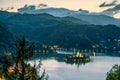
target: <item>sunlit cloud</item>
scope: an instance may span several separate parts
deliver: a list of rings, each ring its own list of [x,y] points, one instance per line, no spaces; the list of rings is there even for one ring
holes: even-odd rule
[[[13,10],[15,8],[13,7],[9,7],[5,10]]]
[[[28,4],[24,5],[24,7],[18,9],[19,12],[28,11],[35,10],[36,8],[36,6],[34,5],[26,5]]]
[[[120,18],[120,10],[119,13],[114,15],[115,18]]]
[[[120,10],[120,4],[117,4],[115,7],[111,8],[110,8],[104,11],[116,11]]]
[[[0,8],[0,10],[4,10],[4,8]]]
[[[10,11],[14,9],[14,7],[8,7],[6,8],[0,8],[0,10],[5,11]]]
[[[89,11],[87,10],[79,9],[78,11],[82,14],[89,14]]]
[[[118,4],[112,8],[109,8],[105,10],[102,12],[101,13],[106,15],[113,16],[114,16],[120,13],[120,4]]]
[[[42,3],[38,5],[38,8],[44,8],[48,6],[47,4]]]
[[[46,4],[40,3],[42,4],[34,5],[27,5],[27,4],[23,6],[25,7],[18,8],[18,12],[24,12],[22,13],[32,11],[34,10],[46,8],[48,5]]]
[[[117,2],[117,0],[112,1],[111,3],[103,2],[103,3],[98,6],[100,7],[108,7],[115,6]]]

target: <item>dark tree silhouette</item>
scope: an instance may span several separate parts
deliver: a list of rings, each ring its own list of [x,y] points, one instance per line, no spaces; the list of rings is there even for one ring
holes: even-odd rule
[[[120,65],[114,65],[111,70],[107,73],[107,77],[106,80],[120,80]]]
[[[41,66],[41,61],[39,61],[39,64],[34,64],[34,66],[31,66],[30,63],[29,65],[27,61],[31,59],[34,53],[34,43],[30,44],[29,43],[25,37],[24,35],[22,38],[17,40],[16,45],[16,54],[17,52],[15,59],[14,58],[12,65],[7,58],[5,61],[3,67],[1,72],[2,72],[1,78],[2,77],[4,76],[5,80],[47,80],[47,78],[45,70],[42,72],[42,75],[38,75],[38,70],[41,71],[39,70]]]

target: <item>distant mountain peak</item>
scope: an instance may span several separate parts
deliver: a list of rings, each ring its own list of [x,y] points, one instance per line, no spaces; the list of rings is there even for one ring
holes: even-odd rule
[[[27,12],[27,10],[25,13],[29,14],[38,14],[45,13],[58,17],[67,17],[67,16],[76,18],[86,22],[90,24],[100,25],[104,25],[113,24],[119,26],[120,26],[120,20],[118,19],[116,19],[112,17],[106,15],[94,13],[91,13],[87,10],[80,9],[77,11],[70,10],[65,8],[47,8],[43,9],[37,9],[30,11]],[[19,12],[19,13],[23,13],[25,12],[24,11],[23,12]]]
[[[46,16],[52,19],[53,18],[57,18],[59,17],[64,18],[65,16],[65,19],[75,22],[75,23],[86,24],[102,25],[114,24],[115,25],[120,26],[120,19],[116,19],[112,17],[105,15],[90,13],[89,11],[81,9],[77,11],[70,10],[65,8],[47,8],[43,9],[39,9],[35,10],[37,9],[30,11],[22,12],[22,14],[27,16],[27,15],[31,14],[35,16],[35,15],[38,16]],[[21,14],[21,12],[15,13],[8,12],[4,11],[0,11],[0,20],[2,20],[6,19],[15,15]]]

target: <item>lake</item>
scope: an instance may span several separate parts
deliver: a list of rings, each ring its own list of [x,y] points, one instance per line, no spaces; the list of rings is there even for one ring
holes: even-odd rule
[[[57,60],[56,58],[52,57],[50,58],[42,59],[42,69],[45,69],[47,73],[49,76],[48,80],[105,80],[106,76],[106,73],[111,69],[113,65],[118,64],[120,64],[120,57],[103,56],[102,56],[91,56],[91,62],[90,62],[83,64],[68,64],[63,61]],[[34,61],[30,61],[32,65],[33,62]]]

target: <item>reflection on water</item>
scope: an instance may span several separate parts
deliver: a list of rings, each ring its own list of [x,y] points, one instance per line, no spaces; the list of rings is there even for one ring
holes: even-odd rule
[[[40,53],[42,54],[35,54],[37,55],[33,57],[35,58],[39,58],[43,60],[52,59],[53,59],[59,62],[64,62],[64,63],[73,65],[73,64],[79,67],[80,65],[84,65],[90,61],[87,61],[83,59],[87,59],[87,57],[82,59],[77,58],[77,57],[73,59],[68,59],[67,61],[65,60],[67,56],[68,57],[70,56],[68,55],[72,56],[69,54],[60,54],[52,53],[46,54]],[[92,62],[92,59],[91,60]],[[78,60],[79,60],[79,61],[78,62]]]
[[[84,64],[85,63],[80,63],[80,65],[76,64],[77,63],[69,64],[71,63],[67,64],[61,59],[64,58],[60,56],[62,55],[57,55],[56,57],[46,58],[47,59],[42,59],[42,64],[43,62],[42,68],[45,69],[49,76],[49,80],[105,80],[106,76],[106,74],[111,68],[114,64],[120,64],[120,58],[118,57],[100,56],[96,56],[96,57],[91,56],[92,61],[88,63]],[[77,67],[78,66],[80,67]]]

